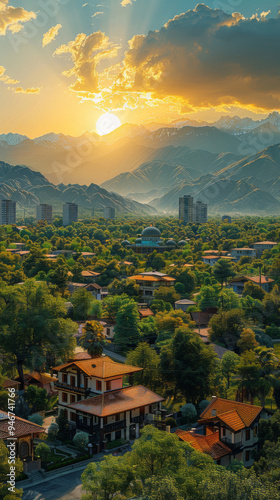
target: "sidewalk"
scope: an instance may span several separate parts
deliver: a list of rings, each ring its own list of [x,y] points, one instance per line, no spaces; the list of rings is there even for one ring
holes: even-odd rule
[[[107,454],[102,452],[102,453],[94,455],[92,458],[81,462],[63,467],[59,469],[47,472],[42,473],[42,477],[43,478],[39,479],[37,472],[35,477],[22,481],[16,483],[16,487],[20,489],[21,488],[25,490],[30,488],[57,478],[62,477],[68,474],[72,474],[73,472],[82,471],[86,468],[89,463],[94,462],[99,462]]]

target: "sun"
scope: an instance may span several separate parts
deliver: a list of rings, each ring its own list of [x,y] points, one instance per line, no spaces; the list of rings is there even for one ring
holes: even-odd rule
[[[115,115],[112,113],[106,113],[99,117],[99,118],[96,123],[96,127],[98,134],[102,136],[110,133],[121,126],[121,122],[119,118]]]

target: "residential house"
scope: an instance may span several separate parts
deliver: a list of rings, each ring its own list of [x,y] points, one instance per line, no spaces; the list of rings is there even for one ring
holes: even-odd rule
[[[275,247],[278,243],[276,242],[266,241],[262,241],[264,242],[257,242],[253,245],[256,252],[257,258],[259,258],[261,257],[264,250],[270,250]]]
[[[40,468],[42,462],[34,460],[34,438],[38,438],[40,433],[44,432],[44,428],[34,423],[16,416],[15,418],[14,425],[15,430],[13,436],[16,439],[15,444],[15,449],[16,457],[23,461],[24,465],[24,472],[27,473]],[[8,412],[0,410],[0,438],[7,445],[11,436],[9,431],[10,421],[8,417]]]
[[[21,385],[19,381],[10,379],[8,379],[3,382],[3,389],[6,390],[11,389],[20,390],[20,385]]]
[[[97,273],[93,271],[87,270],[83,270],[81,273],[82,277],[87,284],[91,283],[95,283],[97,279],[100,275],[100,273]]]
[[[114,362],[107,356],[101,356],[90,359],[66,363],[53,369],[58,375],[56,386],[59,392],[58,405],[59,410],[64,410],[74,432],[80,430],[87,432],[92,442],[99,443],[106,441],[112,441],[119,438],[132,439],[139,437],[139,429],[148,421],[152,421],[155,414],[161,411],[161,402],[165,399],[142,386],[124,386],[124,378],[126,377],[131,385],[133,374],[143,370],[136,367]]]
[[[28,387],[30,385],[35,385],[47,391],[48,395],[52,395],[58,393],[55,389],[54,385],[57,379],[49,374],[47,373],[40,373],[36,371],[32,371],[34,372],[24,374],[24,385]],[[20,382],[20,378],[18,376],[15,380]]]
[[[147,303],[151,302],[154,298],[154,293],[158,288],[163,286],[166,287],[174,287],[176,279],[171,277],[166,274],[154,271],[150,272],[144,272],[137,275],[128,277],[128,279],[135,280],[139,287],[139,291],[140,295],[144,298]]]
[[[260,419],[266,419],[270,418],[270,412],[266,410],[262,407],[224,399],[217,397],[213,397],[209,405],[200,416],[199,422],[203,427],[203,435],[189,430],[189,432],[178,430],[176,432],[182,440],[188,442],[197,450],[208,453],[213,457],[217,464],[224,465],[228,465],[230,461],[234,459],[242,461],[247,468],[254,464],[254,455],[258,448],[258,444],[259,440],[258,436],[259,424]]]
[[[252,248],[248,247],[245,247],[241,248],[233,248],[231,251],[231,256],[235,259],[233,260],[238,261],[242,258],[240,257],[245,257],[256,258],[256,250]]]
[[[213,265],[222,258],[222,259],[233,260],[233,257],[225,255],[209,254],[205,254],[202,256],[202,260],[204,264],[207,264],[211,266],[215,266]]]
[[[274,284],[275,283],[273,279],[269,278],[266,276],[260,275],[262,276],[241,276],[233,278],[228,284],[229,285],[227,286],[232,288],[234,292],[240,295],[243,293],[245,283],[249,281],[257,285],[261,286],[261,287],[266,293],[270,292]]]
[[[175,302],[175,310],[181,310],[185,312],[187,311],[190,306],[196,306],[196,304],[195,302],[188,299],[182,299]]]

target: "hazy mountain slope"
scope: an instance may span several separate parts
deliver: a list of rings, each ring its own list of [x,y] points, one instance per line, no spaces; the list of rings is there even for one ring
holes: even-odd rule
[[[4,198],[10,198],[17,202],[22,206],[34,206],[39,203],[49,203],[59,207],[65,202],[75,202],[82,207],[87,208],[93,208],[99,210],[107,206],[113,206],[119,214],[153,214],[156,212],[154,208],[123,197],[117,194],[109,192],[92,183],[90,186],[82,185],[70,185],[61,184],[57,186],[49,182],[42,174],[33,171],[27,167],[15,166],[0,162],[0,196]]]

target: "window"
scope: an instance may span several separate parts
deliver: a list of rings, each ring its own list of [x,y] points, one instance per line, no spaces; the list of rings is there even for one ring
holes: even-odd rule
[[[226,436],[226,429],[224,428],[222,428],[222,436]]]
[[[152,296],[152,291],[148,290],[145,290],[145,295],[148,296]]]
[[[120,413],[116,414],[116,421],[119,421],[120,419],[120,414],[118,414]]]
[[[246,441],[250,440],[251,432],[250,434],[250,429],[247,429],[246,432]]]
[[[71,393],[70,398],[70,403],[75,403],[75,395],[72,395]]]
[[[110,336],[110,332],[111,334],[110,329],[111,328],[107,328],[106,330],[107,334],[107,336]]]
[[[116,431],[115,436],[115,438],[116,440],[121,439],[121,431]]]
[[[112,390],[111,389],[111,381],[107,381],[106,384],[106,391]]]
[[[29,456],[29,447],[28,442],[24,441],[25,442],[22,442],[20,446],[20,450],[19,452],[20,458],[25,458]]]
[[[76,422],[76,413],[72,412],[70,412],[70,420],[74,422]]]
[[[245,460],[246,462],[250,460],[250,451],[246,451],[245,454]]]
[[[258,428],[257,424],[254,428],[254,436],[256,437],[258,433]]]
[[[101,381],[97,380],[96,381],[96,389],[97,391],[101,391],[102,390],[102,386]]]
[[[75,377],[74,376],[70,376],[70,384],[71,386],[75,386]]]
[[[67,383],[67,374],[63,373],[62,376],[62,381],[63,383]]]
[[[67,404],[68,400],[67,393],[64,393],[63,391],[62,396],[62,402],[66,402]]]

